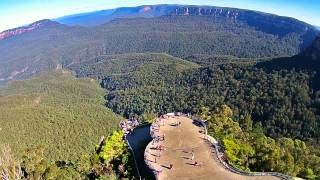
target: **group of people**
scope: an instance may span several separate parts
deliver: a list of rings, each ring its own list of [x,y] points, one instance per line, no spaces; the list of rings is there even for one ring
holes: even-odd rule
[[[150,161],[152,160],[148,159],[148,156],[147,158],[148,154],[150,154],[149,150],[147,149],[144,155],[144,157],[145,161],[148,166],[149,167],[150,167],[152,171],[153,171],[155,175],[159,176],[160,174],[163,170],[161,167],[158,169],[156,169],[153,165],[152,167],[150,163],[152,162],[155,163],[157,162],[157,158],[155,155],[154,160],[155,161]],[[159,155],[160,157],[160,152]]]
[[[160,124],[156,123],[153,123],[151,126],[151,134],[152,132],[151,136],[152,135],[156,132],[159,132],[160,128]]]
[[[128,119],[130,120],[125,120],[121,121],[119,125],[120,127],[123,131],[125,136],[131,133],[132,131],[133,133],[133,129],[137,127],[138,125],[139,127],[139,123],[138,120],[134,119]]]
[[[166,150],[165,146],[161,144],[160,143],[160,142],[165,140],[165,134],[163,134],[159,135],[160,127],[165,125],[165,121],[166,117],[163,115],[161,115],[160,118],[158,118],[152,123],[151,128],[151,135],[153,139],[151,143],[153,151],[158,152],[158,154],[152,154],[150,155],[154,156],[154,160],[152,161],[148,159],[147,158],[147,154],[150,154],[148,149],[147,151],[146,149],[145,158],[148,162],[147,161],[148,165],[150,162],[157,163],[157,159],[160,158],[161,154],[161,152]],[[155,166],[148,166],[153,168],[152,170],[156,176],[158,176],[162,173],[163,169],[163,168],[161,165],[159,168],[155,168]],[[166,168],[171,169],[173,168],[173,164],[171,164]]]
[[[160,144],[156,144],[152,149],[154,150],[152,151],[158,152],[158,155],[154,153],[155,154],[151,154],[150,151],[150,149],[147,149],[144,156],[145,156],[145,160],[146,160],[148,165],[150,168],[153,167],[151,170],[152,170],[158,177],[163,170],[162,167],[160,167],[157,169],[154,167],[156,166],[150,166],[150,162],[157,163],[157,158],[160,158],[161,154],[162,151],[166,150],[164,145]],[[148,158],[147,157],[149,154],[153,156],[154,156],[154,160],[152,161]],[[171,169],[173,165],[171,163],[170,165],[170,169]]]
[[[163,167],[167,168],[168,169],[173,169],[173,164],[171,163],[167,166],[157,166],[149,164],[151,163],[157,163],[158,160],[161,156],[162,151],[166,151],[166,147],[161,143],[161,141],[165,141],[166,137],[164,133],[162,134],[161,135],[160,130],[161,126],[164,126],[166,122],[167,116],[171,116],[169,115],[162,115],[153,122],[151,126],[151,135],[153,139],[151,143],[152,147],[151,148],[146,150],[145,154],[145,158],[146,162],[151,169],[152,167],[152,170],[156,176],[159,176],[163,171]],[[193,149],[190,153],[191,157],[190,158],[194,166],[202,166],[199,162],[195,160],[195,154]],[[177,120],[177,121],[170,124],[172,126],[176,127],[180,127],[182,122]],[[179,116],[184,114],[181,113],[174,113],[173,117],[174,116]]]

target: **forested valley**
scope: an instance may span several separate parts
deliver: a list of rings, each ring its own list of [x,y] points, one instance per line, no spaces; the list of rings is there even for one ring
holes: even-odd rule
[[[178,61],[168,55],[158,54],[136,54],[134,55],[127,55],[108,57],[100,57],[104,60],[99,61],[90,65],[85,65],[78,74],[85,76],[89,76],[102,78],[102,86],[108,90],[107,101],[107,106],[113,109],[117,113],[129,117],[146,113],[163,113],[177,111],[197,113],[201,107],[205,106],[213,109],[217,106],[226,103],[233,109],[235,119],[240,122],[248,116],[251,116],[254,122],[261,122],[265,128],[265,132],[272,137],[276,137],[289,136],[306,140],[310,138],[317,141],[319,134],[319,90],[313,87],[312,83],[315,79],[317,71],[302,69],[286,69],[270,71],[268,68],[258,67],[250,62],[234,63],[228,63],[220,65],[202,66],[201,68],[198,64],[182,60]],[[105,67],[115,62],[113,67],[117,67],[121,65],[126,69],[124,74],[121,69],[116,72],[110,72]],[[143,59],[148,59],[152,62],[143,63],[140,67],[135,61],[143,62]],[[153,56],[155,60],[151,61],[150,56]],[[163,63],[157,63],[160,59]]]
[[[86,76],[101,79],[101,84],[107,91],[107,106],[117,113],[127,117],[142,117],[146,114],[163,114],[169,112],[178,111],[195,114],[202,114],[205,119],[209,117],[208,121],[210,124],[211,115],[205,113],[212,112],[215,126],[209,127],[209,131],[223,142],[230,163],[242,169],[249,171],[277,171],[290,175],[313,179],[319,178],[319,172],[320,155],[318,150],[319,146],[320,118],[320,92],[317,85],[319,73],[319,65],[310,65],[319,61],[318,52],[314,52],[318,43],[318,39],[310,48],[300,55],[290,58],[283,58],[268,60],[263,59],[252,61],[233,57],[217,56],[197,56],[187,57],[189,61],[177,58],[164,54],[129,54],[97,57],[96,62],[83,65],[77,73],[81,76]],[[224,103],[232,109],[232,114],[228,116],[229,120],[220,122],[215,114],[224,111],[217,107],[224,107]],[[118,68],[112,69],[108,68],[112,65]],[[247,142],[243,146],[239,142]],[[215,125],[222,123],[221,127]],[[289,168],[286,164],[290,164]]]
[[[27,33],[1,40],[0,41],[0,84],[12,79],[21,79],[30,78],[33,74],[58,68],[69,68],[85,64],[94,60],[96,56],[105,55],[112,55],[130,53],[165,53],[176,57],[183,58],[190,56],[206,55],[231,56],[245,58],[279,57],[296,55],[312,42],[316,35],[317,31],[310,25],[290,19],[283,19],[279,17],[274,17],[273,22],[269,24],[267,29],[264,20],[255,25],[239,20],[235,21],[229,18],[223,17],[201,16],[163,16],[154,18],[128,18],[116,19],[110,22],[96,27],[88,28],[73,26],[69,26],[48,20],[37,22],[34,24],[40,24],[40,28]],[[290,27],[279,22],[290,22]],[[280,29],[286,29],[282,31],[278,30]]]
[[[103,97],[105,93],[96,80],[85,78],[76,78],[70,71],[62,70],[43,73],[28,80],[14,82],[10,83],[6,86],[0,88],[0,164],[0,179],[92,179],[115,179],[118,177],[133,177],[134,173],[132,169],[133,163],[132,154],[123,138],[123,132],[118,130],[118,124],[123,118],[104,106],[105,101]],[[115,153],[111,149],[118,149]]]
[[[320,179],[320,45],[319,32],[313,26],[295,19],[257,12],[230,8],[196,7],[175,6],[166,11],[167,6],[158,5],[161,11],[152,12],[148,17],[132,14],[125,8],[125,12],[117,11],[120,18],[109,17],[110,21],[92,27],[70,26],[49,20],[43,20],[22,28],[4,32],[25,32],[0,39],[0,173],[5,172],[10,179],[134,179],[135,173],[132,154],[122,131],[118,128],[120,120],[134,118],[147,125],[160,115],[171,112],[180,112],[189,113],[206,121],[209,135],[217,138],[223,146],[229,164],[245,171],[277,172],[309,179]],[[145,7],[138,7],[131,12],[139,12]]]

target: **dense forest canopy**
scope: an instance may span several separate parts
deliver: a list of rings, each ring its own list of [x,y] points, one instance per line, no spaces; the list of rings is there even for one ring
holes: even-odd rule
[[[282,137],[284,138],[274,139],[269,137],[264,134],[261,123],[253,123],[251,117],[247,116],[242,123],[242,127],[231,118],[233,113],[232,109],[226,105],[216,106],[216,109],[210,111],[208,108],[202,107],[198,115],[201,119],[206,120],[209,134],[218,138],[223,145],[227,161],[234,166],[243,170],[264,172],[277,171],[292,176],[296,176],[309,179],[320,179],[320,157],[319,150],[308,147],[302,140]]]
[[[181,65],[172,64],[174,58],[166,55],[156,54],[128,54],[126,55],[112,56],[113,60],[109,57],[102,57],[95,63],[84,65],[78,72],[80,76],[89,76],[102,79],[102,86],[108,90],[107,101],[107,105],[116,112],[128,117],[145,113],[163,113],[175,111],[179,111],[197,113],[202,106],[206,106],[212,109],[221,104],[225,103],[231,106],[234,111],[234,119],[240,122],[246,117],[250,115],[255,123],[261,122],[267,135],[274,137],[292,137],[302,139],[314,138],[315,140],[319,138],[319,97],[320,91],[310,86],[317,74],[317,70],[297,69],[287,69],[270,71],[270,69],[261,67],[259,63],[257,65],[243,61],[198,67],[191,63],[183,65],[190,68],[181,68]],[[127,71],[118,71],[115,75],[107,69],[113,61],[119,66],[127,68]],[[158,58],[162,58],[162,63],[158,64],[153,61]],[[138,61],[142,64],[136,63],[134,68],[128,63]],[[193,60],[196,62],[203,62],[206,60]],[[143,61],[146,57],[151,61]],[[273,61],[262,62],[265,63],[273,63]],[[156,56],[151,59],[150,56]],[[210,59],[207,63],[211,63]]]
[[[49,160],[47,154],[48,149],[43,146],[37,146],[30,148],[28,148],[23,152],[22,157],[16,156],[8,145],[0,145],[0,171],[2,179],[46,179],[44,180],[51,179],[103,179],[111,180],[122,179],[134,179],[134,172],[133,168],[134,164],[132,155],[127,143],[124,139],[124,135],[122,131],[118,130],[114,130],[105,138],[101,140],[100,144],[96,145],[96,148],[79,155],[78,155],[77,160],[73,162],[69,162],[64,159],[57,161]]]
[[[45,147],[47,153],[46,155],[50,161],[64,161],[68,162],[77,160],[81,154],[90,152],[102,135],[108,134],[112,129],[117,127],[118,123],[122,118],[111,111],[104,106],[105,101],[103,97],[105,93],[104,91],[95,80],[86,78],[80,79],[76,79],[69,71],[59,71],[55,72],[47,73],[29,80],[14,82],[0,89],[0,122],[1,126],[0,133],[0,140],[1,144],[9,144],[16,154],[21,155],[26,148],[41,145]]]

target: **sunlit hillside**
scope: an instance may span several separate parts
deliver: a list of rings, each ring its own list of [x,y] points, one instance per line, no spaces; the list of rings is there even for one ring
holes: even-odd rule
[[[27,147],[32,147],[36,145],[45,145],[47,149],[50,160],[74,160],[78,158],[81,153],[93,152],[94,146],[99,140],[100,136],[108,134],[112,128],[116,127],[121,117],[118,116],[104,106],[104,92],[96,81],[91,79],[76,79],[70,72],[64,71],[57,71],[40,75],[29,80],[13,82],[1,89],[0,106],[0,142],[10,144],[15,151],[19,152]]]

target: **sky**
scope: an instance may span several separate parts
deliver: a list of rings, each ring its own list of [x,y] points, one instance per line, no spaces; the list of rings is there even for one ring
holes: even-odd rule
[[[50,19],[73,14],[98,10],[115,8],[120,7],[129,7],[141,5],[166,4],[178,4],[201,5],[207,5],[248,9],[271,13],[283,16],[293,17],[313,25],[320,26],[320,0],[0,0],[0,32],[4,30],[13,28],[28,24],[43,19]]]

